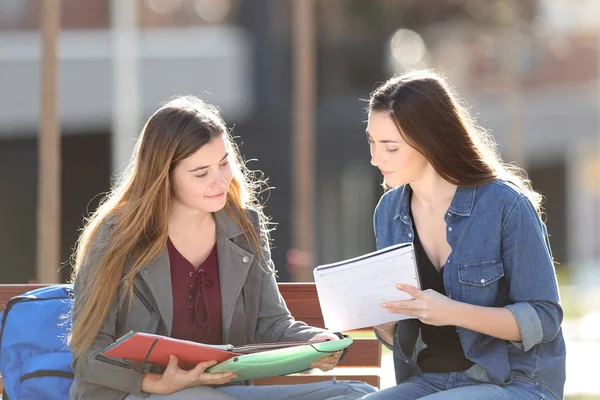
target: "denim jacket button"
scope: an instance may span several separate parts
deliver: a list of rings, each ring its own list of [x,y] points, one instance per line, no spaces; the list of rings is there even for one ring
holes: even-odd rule
[[[408,237],[411,238],[412,238],[413,234],[412,236],[412,233],[408,233]]]
[[[485,279],[481,279],[480,281],[483,285],[486,281]]]
[[[405,220],[408,218],[405,214],[403,217],[404,221]]]
[[[452,232],[450,231],[452,231],[452,227],[448,227],[448,231]]]

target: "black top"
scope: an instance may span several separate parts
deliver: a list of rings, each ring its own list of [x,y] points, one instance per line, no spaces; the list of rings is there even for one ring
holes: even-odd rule
[[[467,359],[465,357],[456,328],[456,326],[432,326],[419,321],[423,342],[428,346],[418,354],[417,363],[423,372],[437,373],[454,372],[464,371],[470,368],[474,363]],[[415,227],[414,232],[414,245],[422,290],[431,289],[440,293],[446,295],[443,279],[445,267],[438,271],[433,265],[423,248]]]

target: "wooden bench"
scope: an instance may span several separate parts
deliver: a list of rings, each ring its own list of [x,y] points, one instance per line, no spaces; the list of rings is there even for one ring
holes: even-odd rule
[[[339,380],[360,380],[380,388],[381,346],[375,338],[355,338],[346,356],[335,369],[326,373],[316,370],[306,373],[255,380],[256,385],[279,384],[297,384],[329,380],[334,377]],[[323,327],[323,320],[314,283],[278,283],[281,294],[284,298],[291,313],[298,320],[303,321],[312,326]],[[4,309],[10,298],[46,285],[25,284],[19,285],[0,284],[0,309]],[[0,394],[2,390],[2,382],[0,376]],[[357,332],[350,332],[350,336]]]

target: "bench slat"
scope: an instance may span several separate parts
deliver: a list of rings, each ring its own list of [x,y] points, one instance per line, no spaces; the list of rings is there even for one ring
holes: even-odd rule
[[[8,302],[12,297],[17,296],[29,291],[47,286],[42,284],[0,284],[0,310],[5,308],[5,307]]]

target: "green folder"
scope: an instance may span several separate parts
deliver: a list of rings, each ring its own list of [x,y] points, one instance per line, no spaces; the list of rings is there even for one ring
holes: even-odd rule
[[[311,364],[336,352],[344,349],[352,343],[352,338],[345,338],[343,339],[323,342],[267,351],[239,356],[230,359],[220,363],[208,369],[207,372],[213,373],[220,372],[234,372],[239,376],[232,381],[246,380],[285,375],[301,372],[310,369]]]

